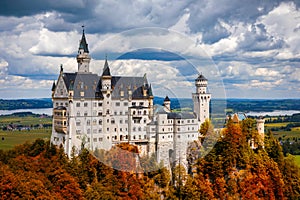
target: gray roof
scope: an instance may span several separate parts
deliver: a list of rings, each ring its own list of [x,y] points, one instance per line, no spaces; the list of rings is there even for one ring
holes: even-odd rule
[[[65,83],[68,90],[74,90],[74,98],[82,98],[81,92],[85,92],[83,98],[98,98],[102,99],[103,95],[101,91],[102,87],[101,81],[101,77],[96,74],[88,73],[63,73],[63,79]],[[121,98],[121,91],[123,91],[124,95],[122,98],[128,98],[129,90],[131,90],[133,99],[141,99],[148,98],[152,95],[151,88],[148,83],[146,77],[130,77],[112,76],[111,82],[112,86],[112,98],[118,99]],[[147,92],[145,97],[143,92],[144,87]]]
[[[145,77],[129,77],[113,76],[112,79],[112,86],[114,89],[113,88],[112,98],[120,98],[120,94],[122,90],[124,93],[123,99],[124,98],[128,98],[129,92],[130,90],[132,93],[132,98],[137,99],[149,98],[150,95],[151,97],[151,89]],[[143,95],[143,88],[147,90],[147,92],[146,96]]]
[[[169,112],[167,118],[170,119],[196,119],[196,115],[195,114],[187,113],[179,113]]]

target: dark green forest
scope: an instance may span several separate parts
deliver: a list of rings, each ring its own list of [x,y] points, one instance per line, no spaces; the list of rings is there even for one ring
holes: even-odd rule
[[[39,139],[32,143],[25,143],[7,151],[0,151],[0,199],[7,199],[294,199],[300,199],[300,171],[291,155],[284,156],[282,149],[279,143],[269,131],[265,136],[264,144],[260,142],[257,149],[251,149],[248,143],[248,138],[258,138],[258,134],[255,128],[255,120],[247,119],[239,123],[233,123],[230,119],[219,138],[216,133],[205,142],[209,145],[202,146],[203,138],[198,142],[191,144],[188,154],[189,167],[186,171],[181,165],[173,166],[171,172],[156,162],[154,155],[147,157],[140,157],[138,164],[134,153],[138,153],[138,147],[123,143],[114,147],[109,151],[97,151],[93,154],[83,147],[79,155],[73,154],[70,159],[64,154],[62,148],[58,148],[43,140]],[[116,166],[131,170],[119,171],[105,165],[96,158],[98,156]],[[201,127],[202,133],[210,132],[214,127],[207,121]],[[200,156],[210,148],[212,148],[206,156]],[[213,139],[217,139],[217,143],[213,146]]]

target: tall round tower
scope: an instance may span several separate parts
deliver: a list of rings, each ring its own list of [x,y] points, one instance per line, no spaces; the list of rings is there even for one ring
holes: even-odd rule
[[[201,125],[206,119],[209,119],[210,115],[210,104],[211,94],[207,92],[207,89],[208,81],[201,73],[196,80],[195,78],[196,93],[192,93],[194,105],[194,112],[197,116],[197,118]]]
[[[257,126],[257,130],[260,137],[260,141],[259,141],[262,145],[264,148],[264,127],[265,119],[262,118],[264,117],[259,117],[261,118],[256,119]]]

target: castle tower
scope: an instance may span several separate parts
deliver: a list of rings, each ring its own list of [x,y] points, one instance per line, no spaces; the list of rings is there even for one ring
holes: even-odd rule
[[[78,72],[83,73],[88,73],[89,71],[89,65],[91,58],[89,55],[88,45],[86,41],[84,29],[83,30],[82,37],[80,41],[78,52],[77,58],[78,68]]]
[[[210,117],[209,108],[210,103],[211,95],[210,93],[207,93],[207,88],[208,82],[206,78],[205,78],[201,73],[195,81],[196,91],[197,92],[192,94],[193,98],[194,108],[194,112],[197,116],[197,118],[200,123],[200,124]]]
[[[101,91],[103,95],[103,122],[104,120],[103,127],[103,132],[105,133],[105,137],[103,138],[110,138],[112,137],[111,133],[113,128],[110,124],[111,117],[113,113],[112,108],[112,102],[111,98],[112,90],[111,83],[112,77],[111,75],[109,66],[106,57],[104,66],[103,71],[101,78],[101,84],[102,86]],[[110,147],[111,149],[111,141],[113,140],[109,139],[111,140],[107,140],[106,144],[109,150]]]
[[[261,116],[259,119],[256,119],[257,126],[257,130],[260,137],[260,141],[259,141],[262,145],[264,148],[264,128],[265,118],[264,120]]]
[[[171,102],[168,96],[166,96],[164,100],[164,104],[162,105],[164,105],[164,109],[166,112],[170,112],[171,110],[171,106],[170,108]]]

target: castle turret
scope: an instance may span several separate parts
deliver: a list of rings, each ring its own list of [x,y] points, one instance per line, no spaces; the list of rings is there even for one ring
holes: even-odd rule
[[[162,105],[164,105],[164,109],[166,112],[170,112],[171,111],[171,107],[170,106],[171,102],[168,96],[166,96],[164,100],[164,104]]]
[[[200,123],[200,124],[210,117],[209,108],[210,103],[211,95],[210,93],[207,93],[207,88],[208,82],[206,78],[201,74],[200,74],[196,80],[195,78],[196,93],[193,93],[194,111],[194,112],[197,116],[197,118]]]
[[[102,75],[101,77],[102,85],[102,93],[106,94],[110,94],[112,88],[111,87],[111,81],[112,77],[110,71],[109,65],[108,64],[107,59],[106,57],[105,62]]]
[[[84,29],[83,30],[82,37],[80,41],[78,52],[77,58],[78,68],[78,72],[81,73],[88,73],[89,71],[89,65],[91,58],[89,55],[88,45],[86,41]]]
[[[260,138],[259,139],[261,140],[259,141],[263,148],[264,146],[264,127],[265,119],[263,119],[263,117],[258,118],[260,119],[256,119],[257,126],[257,130]]]

